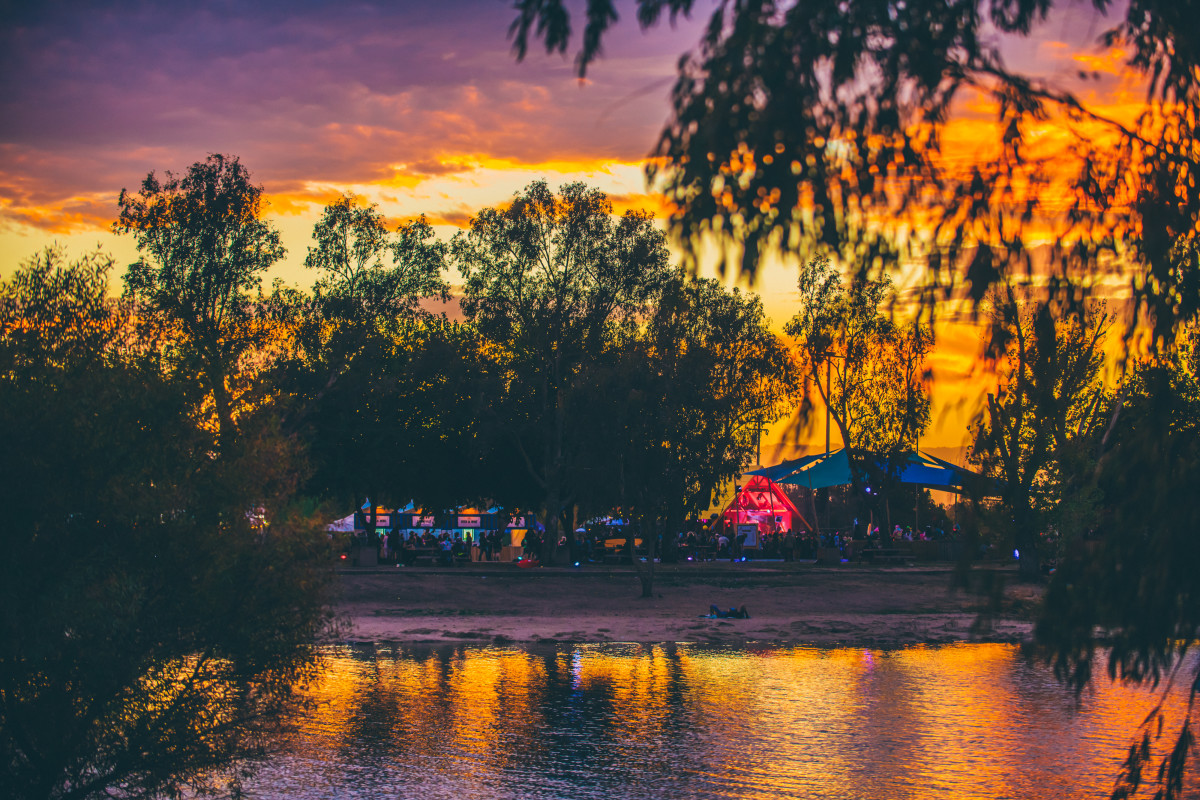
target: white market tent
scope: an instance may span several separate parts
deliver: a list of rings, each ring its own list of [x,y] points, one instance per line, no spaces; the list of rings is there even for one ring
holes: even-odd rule
[[[354,515],[353,514],[337,520],[328,525],[326,530],[330,532],[352,532],[355,530],[354,525]]]

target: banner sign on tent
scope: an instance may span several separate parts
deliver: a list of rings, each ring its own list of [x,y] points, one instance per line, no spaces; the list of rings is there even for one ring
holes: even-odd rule
[[[462,528],[476,528],[480,526],[480,517],[477,515],[469,515],[471,516],[461,515],[456,518],[458,522],[457,527]]]
[[[361,511],[354,513],[354,522],[355,530],[366,530],[369,519],[369,515]],[[385,529],[390,527],[391,515],[387,513],[380,513],[376,515],[374,524],[377,529]]]

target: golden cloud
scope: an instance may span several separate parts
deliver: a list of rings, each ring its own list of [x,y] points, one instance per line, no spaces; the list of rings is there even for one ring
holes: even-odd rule
[[[614,214],[622,215],[628,211],[650,211],[656,219],[666,219],[678,211],[678,207],[662,194],[652,193],[627,193],[610,195],[608,199],[612,202]]]
[[[18,205],[8,198],[0,198],[0,224],[16,227],[27,226],[49,234],[71,234],[89,230],[107,230],[115,220],[116,195],[97,197],[70,197],[63,200],[42,205]]]

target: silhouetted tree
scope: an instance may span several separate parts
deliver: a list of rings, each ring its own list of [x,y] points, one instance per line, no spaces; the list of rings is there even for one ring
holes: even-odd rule
[[[139,319],[166,327],[163,342],[181,372],[198,378],[211,394],[216,418],[224,438],[230,438],[236,430],[235,415],[240,397],[239,372],[247,366],[242,360],[271,336],[271,322],[262,316],[259,300],[249,293],[260,288],[262,274],[285,254],[278,232],[262,219],[263,189],[251,183],[250,175],[237,158],[216,154],[192,165],[182,177],[167,172],[165,182],[150,173],[136,195],[122,189],[119,200],[120,216],[113,230],[134,236],[141,258],[129,266],[125,279],[128,294],[137,303]]]
[[[15,798],[150,797],[230,787],[249,757],[262,754],[298,701],[296,687],[315,670],[317,637],[327,629],[326,538],[290,500],[301,463],[289,441],[258,425],[247,447],[217,455],[215,433],[201,412],[209,393],[165,363],[161,343],[139,338],[145,327],[105,294],[111,259],[95,253],[70,264],[59,250],[48,250],[23,265],[0,289],[0,495],[6,513],[0,536],[0,796]]]
[[[296,320],[291,369],[296,401],[288,423],[306,429],[315,468],[309,487],[320,496],[355,505],[365,497],[373,501],[367,515],[368,529],[374,529],[376,503],[401,504],[411,498],[411,476],[428,472],[417,464],[439,455],[439,450],[413,447],[436,433],[444,439],[464,434],[469,426],[438,425],[431,421],[462,399],[448,395],[420,400],[419,392],[435,374],[449,375],[455,364],[430,362],[422,353],[448,328],[420,305],[427,299],[449,296],[444,276],[446,249],[423,217],[389,231],[377,208],[345,195],[326,207],[315,226],[305,265],[320,272],[315,288]],[[440,453],[452,450],[445,441]]]
[[[1184,798],[1184,774],[1193,762],[1195,702],[1200,676],[1184,668],[1184,655],[1192,648],[1200,622],[1200,539],[1195,534],[1194,496],[1200,473],[1200,365],[1194,340],[1136,366],[1116,398],[1120,413],[1108,415],[1093,479],[1100,494],[1099,529],[1092,535],[1080,538],[1068,546],[1049,585],[1035,641],[1052,660],[1059,675],[1081,691],[1102,669],[1110,679],[1165,687],[1163,697],[1146,718],[1128,752],[1113,798],[1129,797],[1145,783],[1157,789],[1154,797]],[[1182,719],[1170,719],[1164,695],[1173,685],[1185,686],[1187,702]]]
[[[1037,576],[1043,551],[1040,538],[1054,522],[1054,512],[1072,492],[1071,483],[1075,474],[1087,483],[1089,468],[1072,458],[1081,451],[1092,451],[1106,422],[1102,368],[1104,364],[1103,341],[1111,324],[1106,314],[1095,308],[1083,316],[1057,322],[1051,309],[1043,304],[1022,304],[1011,290],[996,293],[992,328],[1003,337],[1004,364],[998,391],[988,395],[986,407],[974,430],[971,458],[994,483],[1000,495],[999,526],[1019,552],[1020,573],[1028,580]]]
[[[719,487],[739,477],[755,451],[760,427],[784,416],[791,406],[791,359],[785,347],[769,329],[758,297],[725,289],[716,281],[693,278],[678,270],[663,285],[644,326],[620,345],[619,356],[591,385],[592,411],[587,414],[596,437],[594,461],[616,483],[613,503],[632,510],[647,550],[646,562],[635,561],[645,597],[652,596],[657,537],[661,533],[664,543],[678,532],[685,518],[711,506]]]
[[[853,282],[846,287],[842,276],[825,257],[815,258],[804,267],[799,281],[801,309],[786,326],[786,332],[797,339],[807,368],[806,391],[815,386],[839,431],[847,453],[856,491],[868,483],[885,501],[896,487],[896,479],[931,418],[925,359],[932,345],[932,333],[917,321],[902,325],[882,312],[891,298],[890,280]]]
[[[672,206],[671,227],[693,255],[713,239],[721,252],[741,252],[740,271],[753,276],[765,251],[779,246],[804,258],[816,247],[865,272],[896,265],[904,257],[924,258],[928,306],[965,278],[976,301],[1003,275],[1016,281],[1031,265],[1030,242],[1051,240],[1050,294],[1078,301],[1079,276],[1103,269],[1098,254],[1108,251],[1138,267],[1134,284],[1161,337],[1200,310],[1197,270],[1183,269],[1174,254],[1180,240],[1192,241],[1200,215],[1197,145],[1200,51],[1193,33],[1196,4],[1133,0],[1117,8],[1101,0],[1080,6],[1049,0],[936,0],[817,2],[723,2],[717,2],[696,49],[680,58],[671,114],[647,168],[651,185],[661,186]],[[1002,40],[1061,36],[1056,14],[1105,14],[1115,12],[1098,41],[1123,53],[1124,71],[1145,81],[1146,95],[1133,123],[1122,123],[1089,106],[1087,72],[1064,87],[1062,77],[1031,74],[1005,59]],[[518,59],[539,39],[551,51],[565,52],[572,36],[571,14],[563,0],[520,0],[510,32]],[[974,95],[996,109],[991,137],[976,138],[966,160],[948,159],[942,137],[958,106]],[[604,35],[619,18],[615,0],[588,0],[577,66],[582,75],[600,53]],[[635,0],[636,18],[643,28],[694,10],[695,0]],[[1063,137],[1030,137],[1026,131],[1054,124]]]
[[[482,210],[452,244],[453,261],[464,278],[463,310],[492,350],[501,378],[504,426],[511,441],[511,453],[541,490],[546,522],[545,559],[552,562],[565,509],[573,505],[582,474],[578,431],[589,423],[575,414],[569,401],[590,364],[612,346],[619,332],[631,330],[659,290],[668,270],[665,237],[653,227],[649,214],[634,211],[614,220],[610,203],[603,193],[579,183],[566,184],[555,195],[544,182],[535,182],[519,193],[508,207]]]

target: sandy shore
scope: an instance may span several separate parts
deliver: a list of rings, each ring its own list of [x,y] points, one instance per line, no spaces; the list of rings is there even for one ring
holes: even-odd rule
[[[355,641],[521,643],[540,642],[692,642],[709,644],[770,643],[888,647],[968,641],[1022,642],[1029,638],[1041,588],[1016,583],[1014,572],[1002,569],[976,574],[975,588],[981,588],[990,577],[1003,581],[998,611],[982,619],[979,613],[990,605],[979,592],[953,588],[954,571],[950,566],[896,567],[818,567],[807,564],[728,564],[720,563],[664,568],[656,577],[653,598],[642,598],[639,580],[629,567],[612,568],[520,570],[510,565],[472,565],[449,569],[386,567],[340,571],[338,612],[345,628],[344,638]],[[710,605],[746,607],[751,619],[704,619]]]

